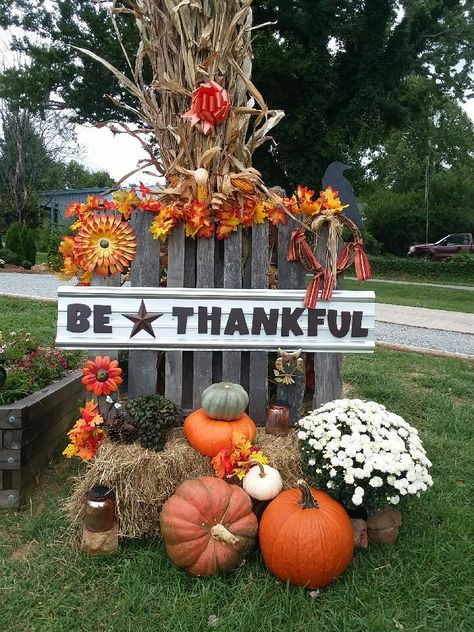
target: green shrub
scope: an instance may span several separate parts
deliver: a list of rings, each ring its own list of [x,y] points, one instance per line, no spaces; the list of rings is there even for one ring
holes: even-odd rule
[[[64,264],[64,260],[62,255],[59,251],[59,247],[61,242],[64,235],[58,230],[53,230],[50,236],[49,244],[47,254],[47,261],[49,268],[53,271],[57,272],[62,269]]]
[[[22,255],[25,260],[30,261],[34,265],[36,258],[36,247],[34,233],[32,229],[26,228],[22,237]]]
[[[157,451],[162,450],[165,444],[168,432],[173,427],[178,426],[181,422],[181,411],[175,404],[161,395],[156,394],[141,397],[127,402],[126,407],[126,412],[131,416],[133,425],[137,428],[139,441],[145,448]]]
[[[0,248],[0,259],[4,260],[6,264],[19,265],[20,263],[20,258],[17,254],[6,248],[2,248],[1,250]]]
[[[395,257],[369,256],[373,277],[381,277],[407,279],[438,281],[448,283],[452,280],[474,282],[474,256],[464,253],[463,254],[441,261],[425,261],[418,259],[403,258]]]
[[[25,259],[25,260],[22,261],[21,266],[23,268],[27,270],[31,270],[33,263],[32,265],[31,261]]]
[[[35,238],[38,252],[47,252],[49,247],[50,240],[51,234],[51,230],[48,219],[42,221],[42,223],[40,227],[36,229],[35,234]]]
[[[5,248],[9,250],[17,255],[21,258],[22,249],[21,240],[21,226],[16,222],[14,222],[9,225],[6,235],[5,242]]]
[[[382,249],[380,242],[367,230],[363,230],[362,235],[364,244],[364,248],[365,252],[369,255],[381,255]]]

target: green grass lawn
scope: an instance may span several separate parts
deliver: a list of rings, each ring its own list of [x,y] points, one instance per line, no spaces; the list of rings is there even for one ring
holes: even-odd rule
[[[36,301],[25,299],[19,299],[0,296],[0,331],[9,332],[21,329],[36,335],[40,338],[40,343],[44,345],[51,344],[54,340],[56,331],[57,313],[57,302]]]
[[[45,252],[37,252],[36,255],[36,264],[42,264],[47,263],[47,253]]]
[[[381,283],[374,282],[366,283],[360,283],[355,280],[344,279],[344,289],[351,290],[373,290],[376,294],[376,302],[444,310],[463,312],[474,313],[474,292],[468,290],[440,288],[438,287],[426,287],[418,285],[408,285]]]
[[[44,472],[32,503],[21,513],[0,512],[0,630],[7,632],[196,632],[209,630],[209,616],[217,616],[216,630],[255,632],[375,632],[408,631],[471,632],[474,628],[472,545],[474,534],[472,512],[474,453],[473,447],[474,387],[471,365],[466,361],[378,349],[373,356],[347,355],[343,369],[350,396],[377,400],[413,423],[419,430],[433,466],[434,487],[427,493],[403,508],[403,528],[395,546],[372,545],[368,550],[357,550],[352,564],[344,575],[314,598],[307,591],[278,582],[264,568],[257,551],[244,567],[225,577],[193,579],[171,564],[159,540],[125,541],[115,556],[92,558],[82,555],[69,542],[68,525],[60,504],[69,492],[71,476],[84,466],[60,458]],[[24,319],[38,324],[47,307],[49,335],[54,336],[54,306],[30,303],[29,310],[21,304],[19,311],[11,304],[17,328],[28,326]]]

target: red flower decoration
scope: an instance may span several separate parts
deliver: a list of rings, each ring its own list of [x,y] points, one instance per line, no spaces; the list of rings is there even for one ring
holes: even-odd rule
[[[185,118],[190,118],[192,127],[202,120],[204,134],[208,134],[216,125],[220,125],[228,118],[231,106],[229,96],[227,91],[214,81],[200,84],[193,92],[191,109],[182,116]]]
[[[95,396],[108,395],[112,392],[118,390],[118,385],[123,382],[120,375],[123,371],[119,368],[117,360],[113,360],[108,356],[97,356],[94,361],[87,361],[85,366],[82,370],[83,376],[82,383],[86,385],[87,391],[93,391]]]

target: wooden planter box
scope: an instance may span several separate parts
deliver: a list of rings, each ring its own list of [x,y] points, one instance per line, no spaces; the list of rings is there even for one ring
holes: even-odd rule
[[[59,437],[64,435],[71,423],[78,415],[78,402],[84,398],[84,387],[81,382],[82,372],[76,371],[52,385],[7,406],[0,406],[0,508],[20,508],[28,485],[32,483],[36,475],[52,456]]]

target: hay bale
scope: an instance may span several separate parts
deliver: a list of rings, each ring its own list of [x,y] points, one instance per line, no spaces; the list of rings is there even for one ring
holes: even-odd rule
[[[269,458],[271,466],[277,469],[282,477],[285,489],[296,487],[299,479],[304,478],[299,455],[297,433],[294,429],[287,437],[281,437],[265,433],[265,428],[259,428],[257,432],[255,443]]]
[[[84,498],[87,491],[95,484],[108,485],[115,490],[120,536],[132,538],[159,535],[159,516],[164,503],[184,480],[214,474],[210,459],[201,455],[188,444],[181,429],[176,429],[171,434],[162,452],[149,451],[137,444],[126,445],[107,441],[103,443],[83,476],[76,478],[72,496],[65,502],[65,509],[71,521],[74,532],[81,530],[84,512]],[[280,471],[286,488],[293,486],[302,475],[297,446],[296,431],[287,437],[277,437],[265,434],[264,429],[260,429],[255,442],[269,458],[272,465]]]

